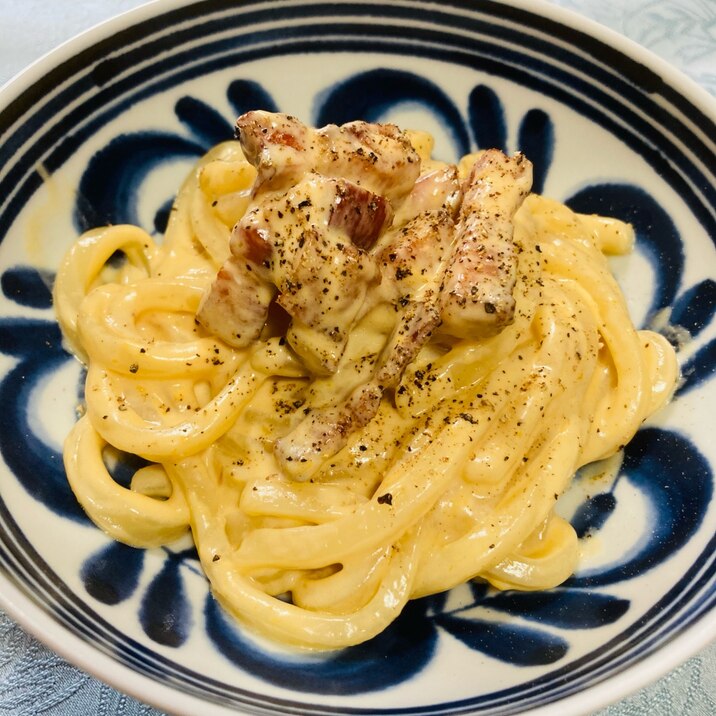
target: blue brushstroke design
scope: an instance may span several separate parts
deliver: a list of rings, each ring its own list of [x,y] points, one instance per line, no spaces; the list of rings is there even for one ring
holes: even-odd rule
[[[481,606],[505,612],[531,621],[535,621],[564,629],[595,629],[615,622],[627,612],[630,605],[629,600],[588,590],[554,589],[549,591],[529,592],[509,591],[498,593],[483,600]]]
[[[145,550],[134,548],[118,542],[112,542],[90,556],[82,565],[80,575],[86,591],[97,600],[105,604],[112,605],[118,604],[124,601],[134,593],[137,587],[145,556]]]
[[[611,492],[604,492],[590,497],[578,507],[570,521],[578,537],[583,538],[600,530],[615,509],[617,504],[616,499]]]
[[[174,199],[168,199],[156,210],[153,223],[155,231],[159,234],[164,234],[166,231],[174,202]]]
[[[208,148],[233,138],[233,126],[216,110],[202,101],[188,95],[179,99],[175,105],[175,112],[178,119],[185,125],[204,147]]]
[[[572,578],[564,585],[571,587],[592,588],[635,578],[666,560],[686,544],[702,523],[713,492],[713,475],[708,461],[686,437],[660,428],[646,428],[641,430],[625,448],[621,479],[625,479],[647,499],[652,513],[649,519],[649,530],[633,554],[620,563],[608,565],[594,572]]]
[[[442,613],[445,610],[450,592],[448,591],[434,594],[421,598],[422,607],[424,611],[424,613],[431,617],[436,614]],[[473,593],[473,599],[478,599],[474,595]]]
[[[478,149],[484,149],[495,148],[507,153],[507,129],[503,105],[495,91],[486,85],[480,84],[474,87],[468,98],[468,120]]]
[[[543,193],[546,179],[553,159],[555,140],[555,132],[553,122],[547,113],[539,109],[530,109],[520,123],[518,134],[518,147],[533,164],[533,177],[532,192],[539,194]]]
[[[567,205],[576,212],[589,214],[594,213],[604,216],[614,217],[632,224],[636,232],[637,244],[648,256],[656,278],[656,291],[649,311],[653,313],[672,304],[681,282],[684,268],[684,253],[681,237],[672,219],[656,200],[644,190],[631,184],[614,183],[589,186],[567,200]]]
[[[445,614],[434,617],[436,623],[471,649],[481,652],[493,658],[521,667],[539,666],[554,663],[565,657],[570,645],[565,639],[544,631],[510,623],[463,618]]]
[[[62,356],[67,360],[70,356],[62,349],[62,337],[59,326],[55,323],[39,319],[21,318],[0,318],[0,353],[35,361],[48,354],[54,354],[56,358]]]
[[[80,182],[74,220],[78,231],[82,232],[100,226],[129,223],[139,225],[137,205],[141,184],[151,171],[160,165],[182,158],[199,158],[207,149],[200,143],[174,135],[155,131],[148,131],[131,134],[120,134],[92,156]]]
[[[31,267],[25,266],[18,266],[7,269],[2,275],[0,283],[4,296],[18,304],[31,308],[42,309],[51,307],[52,303],[51,289],[54,279],[54,274]]]
[[[192,624],[191,611],[180,572],[181,558],[170,553],[161,570],[152,580],[141,602],[139,617],[143,631],[154,641],[165,646],[180,647],[188,638]]]
[[[670,323],[685,328],[692,336],[696,336],[711,323],[716,313],[716,280],[706,279],[687,290],[677,299],[672,308],[670,318]]]
[[[468,584],[474,604],[480,603],[487,595],[490,590],[490,586],[486,582],[479,580],[471,580]],[[433,595],[430,599],[434,599],[441,595]],[[435,611],[439,611],[437,608]]]
[[[149,461],[139,456],[129,453],[123,452],[118,454],[116,460],[108,461],[105,457],[105,463],[109,473],[113,480],[123,487],[129,489],[134,475],[137,471],[151,464]]]
[[[314,111],[316,127],[331,123],[342,124],[359,119],[372,122],[382,121],[389,111],[405,103],[416,104],[435,115],[442,125],[448,129],[452,137],[456,156],[462,156],[470,151],[470,141],[461,115],[454,103],[438,85],[414,73],[391,69],[377,69],[357,74],[333,86],[317,96]]]
[[[0,319],[0,352],[19,358],[17,365],[8,371],[0,383],[0,403],[4,407],[0,414],[0,451],[6,464],[28,493],[58,515],[86,524],[88,519],[73,494],[66,479],[61,452],[53,448],[34,432],[30,424],[28,410],[32,393],[44,379],[60,369],[70,357],[62,348],[60,329],[56,324],[41,320],[19,319]]]
[[[379,635],[367,642],[343,650],[310,656],[298,655],[294,658],[265,651],[245,635],[232,619],[225,614],[213,597],[208,595],[204,611],[208,635],[218,650],[230,661],[255,676],[285,688],[303,692],[339,695],[346,695],[381,690],[402,682],[420,672],[432,660],[438,637],[432,622],[425,614],[427,603],[423,600],[409,601],[400,616]]]
[[[231,82],[227,90],[227,96],[236,117],[252,110],[263,110],[278,113],[279,109],[270,93],[264,89],[262,85],[255,81],[244,79],[238,79]]]
[[[682,396],[716,375],[716,338],[702,347],[682,365],[682,381],[677,390],[675,395]]]

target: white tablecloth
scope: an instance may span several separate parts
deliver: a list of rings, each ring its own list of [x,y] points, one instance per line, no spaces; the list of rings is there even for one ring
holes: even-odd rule
[[[29,636],[0,611],[0,716],[140,716],[159,716],[159,712],[119,693],[70,665]],[[551,0],[557,4],[591,17],[647,47],[687,73],[716,96],[716,0]],[[142,4],[142,0],[0,0],[0,85],[43,54],[79,32],[109,17]],[[716,716],[716,648],[715,644],[646,689],[600,712],[599,716]]]

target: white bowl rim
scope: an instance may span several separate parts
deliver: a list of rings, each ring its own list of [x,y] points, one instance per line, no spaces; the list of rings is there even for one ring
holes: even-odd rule
[[[105,683],[146,703],[173,714],[189,716],[200,713],[206,716],[227,716],[241,712],[233,708],[205,701],[191,694],[177,690],[131,669],[98,650],[90,643],[64,628],[26,596],[0,572],[0,607],[25,630],[65,659]],[[585,716],[616,702],[653,683],[716,641],[716,609],[702,615],[683,632],[644,658],[626,668],[623,672],[558,701],[521,712],[525,716],[553,716],[555,707],[572,716]],[[495,2],[535,14],[585,33],[653,71],[707,116],[716,120],[716,99],[693,79],[645,47],[596,21],[546,0],[491,0]],[[68,39],[40,57],[0,86],[0,106],[6,105],[46,74],[47,68],[56,66],[79,52],[115,34],[119,30],[176,9],[196,4],[200,0],[150,0],[96,24]],[[387,4],[378,0],[337,0],[336,4],[358,2],[368,4]],[[392,4],[410,4],[411,0],[388,0]],[[267,4],[283,0],[262,0]]]

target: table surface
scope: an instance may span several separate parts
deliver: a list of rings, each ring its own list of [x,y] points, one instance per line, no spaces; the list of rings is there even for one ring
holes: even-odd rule
[[[38,714],[55,716],[161,716],[159,711],[117,692],[69,664],[38,642],[0,611],[0,716],[27,716]],[[716,0],[550,0],[556,4],[585,15],[627,36],[656,53],[688,74],[716,96]],[[0,86],[32,62],[67,39],[101,21],[142,4],[143,0],[76,0],[72,3],[54,0],[0,0]],[[716,712],[716,645],[712,645],[651,686],[599,712],[598,716],[713,716]]]

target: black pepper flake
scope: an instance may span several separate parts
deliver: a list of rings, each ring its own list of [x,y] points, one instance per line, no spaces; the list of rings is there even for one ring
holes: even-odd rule
[[[134,363],[130,365],[129,368],[130,373],[134,374],[138,372],[139,368],[138,364]]]
[[[220,560],[221,559],[220,555],[216,554],[215,554],[212,559],[212,562],[216,562]]]
[[[386,493],[377,497],[377,502],[380,504],[385,504],[392,505],[392,494],[390,493]]]

